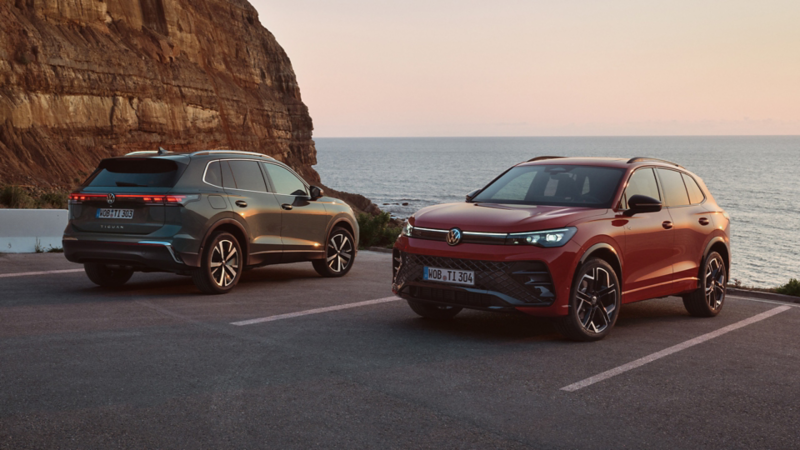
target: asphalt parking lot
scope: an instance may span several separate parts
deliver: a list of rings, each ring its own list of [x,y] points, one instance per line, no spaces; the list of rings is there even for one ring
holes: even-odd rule
[[[232,295],[201,296],[188,278],[167,274],[136,274],[122,290],[107,290],[94,286],[77,267],[58,254],[0,255],[0,448],[546,448],[798,448],[800,444],[800,307],[793,305],[729,296],[723,313],[715,319],[691,318],[676,297],[623,306],[615,331],[604,341],[580,345],[561,338],[547,321],[521,316],[464,311],[452,322],[434,322],[418,318],[405,303],[390,296],[390,254],[360,252],[352,272],[343,279],[321,279],[307,262],[248,271]]]

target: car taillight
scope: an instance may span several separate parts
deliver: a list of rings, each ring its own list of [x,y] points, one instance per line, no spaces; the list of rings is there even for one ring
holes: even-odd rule
[[[182,204],[186,201],[188,196],[182,195],[168,195],[164,196],[141,196],[142,201],[147,204]],[[132,197],[138,197],[137,195]]]
[[[74,193],[69,195],[69,203],[77,204],[85,201],[104,199],[107,197],[106,194],[78,194]]]

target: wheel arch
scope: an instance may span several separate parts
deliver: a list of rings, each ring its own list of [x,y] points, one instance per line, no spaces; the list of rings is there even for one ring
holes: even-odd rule
[[[586,250],[581,257],[575,269],[576,274],[582,265],[591,258],[598,258],[608,263],[614,270],[617,276],[619,283],[623,284],[622,271],[622,264],[617,251],[611,244],[601,242],[593,245]]]
[[[229,232],[238,240],[244,254],[242,259],[247,266],[250,252],[247,232],[242,224],[235,220],[230,218],[225,218],[219,220],[210,226],[203,238],[199,253],[202,257],[207,242],[214,233],[221,231]]]
[[[352,235],[355,242],[355,249],[357,252],[359,241],[359,236],[355,233],[355,228],[348,218],[345,216],[340,216],[332,221],[330,227],[326,236],[330,236],[334,229],[338,228],[342,228],[348,231]]]
[[[702,278],[703,265],[708,255],[713,251],[715,251],[721,255],[724,261],[727,274],[730,278],[730,251],[729,246],[724,237],[718,236],[711,239],[707,245],[702,257],[700,272],[698,277]]]

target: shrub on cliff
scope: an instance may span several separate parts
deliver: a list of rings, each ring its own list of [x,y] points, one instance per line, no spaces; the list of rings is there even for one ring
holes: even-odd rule
[[[359,241],[360,243],[360,248],[379,247],[383,247],[388,248],[392,246],[400,233],[400,227],[393,227],[390,225],[391,217],[389,213],[385,212],[379,214],[374,216],[367,214],[359,214],[357,219],[360,229]]]
[[[32,208],[35,203],[26,191],[22,187],[10,185],[12,186],[5,186],[0,192],[0,203],[8,208],[17,209]]]
[[[37,198],[36,203],[36,207],[41,208],[68,209],[68,194],[64,192],[49,192],[41,195]]]
[[[775,289],[775,293],[776,292],[780,294],[796,296],[800,296],[800,280],[792,278],[788,283],[779,287]]]

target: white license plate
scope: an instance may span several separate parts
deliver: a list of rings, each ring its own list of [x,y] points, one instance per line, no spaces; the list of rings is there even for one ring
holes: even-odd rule
[[[98,209],[96,214],[96,218],[101,219],[132,219],[134,214],[134,209]]]
[[[430,267],[424,266],[424,280],[435,281],[456,284],[474,286],[474,271],[467,271]]]

